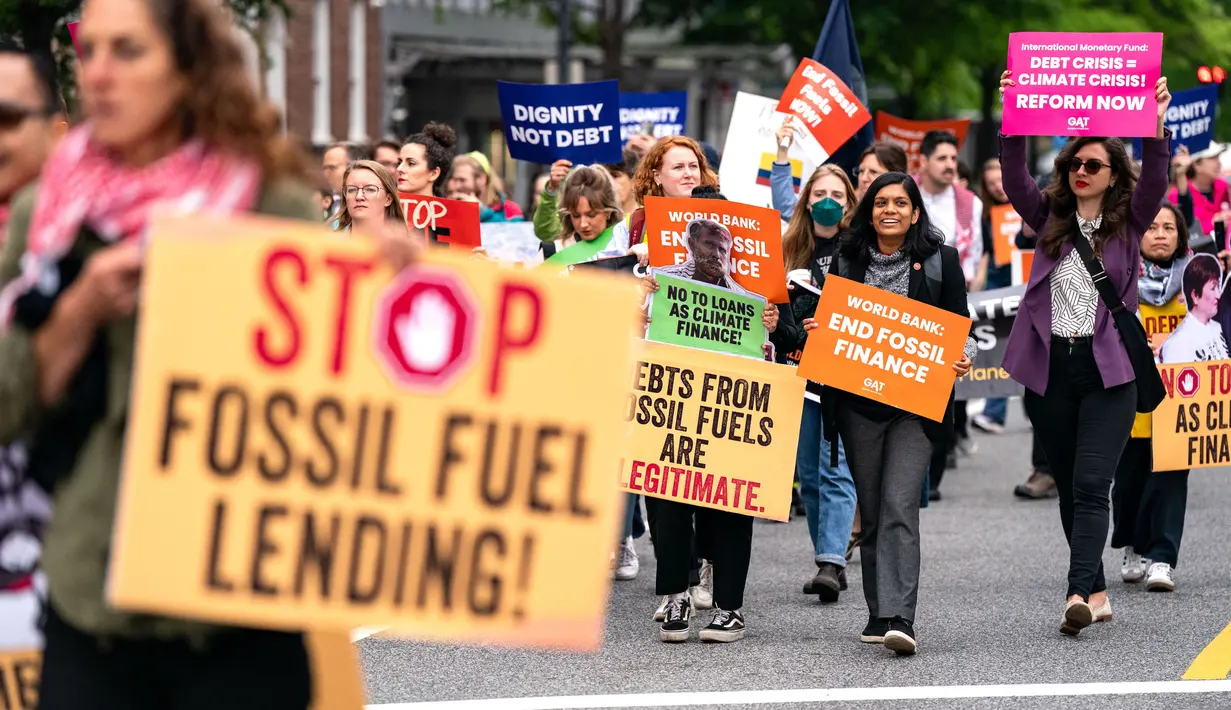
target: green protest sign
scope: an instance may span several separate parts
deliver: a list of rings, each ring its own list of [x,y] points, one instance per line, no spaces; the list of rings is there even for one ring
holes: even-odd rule
[[[656,277],[660,289],[651,297],[650,320],[646,340],[760,359],[764,358],[762,347],[769,339],[762,321],[766,298],[752,294],[743,294],[724,288],[658,273]]]

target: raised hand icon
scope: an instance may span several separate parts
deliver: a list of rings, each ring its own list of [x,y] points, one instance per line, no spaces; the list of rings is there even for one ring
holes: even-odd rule
[[[413,301],[411,312],[397,317],[394,324],[402,355],[407,363],[421,372],[436,372],[444,368],[451,353],[456,321],[455,312],[436,289],[425,291]]]

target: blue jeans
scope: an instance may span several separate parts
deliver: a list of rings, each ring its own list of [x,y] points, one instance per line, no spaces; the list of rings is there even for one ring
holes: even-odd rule
[[[800,484],[800,493],[804,503],[809,534],[814,546],[816,563],[831,563],[843,568],[846,564],[845,553],[850,536],[856,509],[856,495],[854,483],[846,461],[844,447],[839,446],[837,467],[830,466],[831,446],[823,435],[821,404],[805,398],[797,450],[796,471]]]
[[[630,494],[626,493],[625,496],[624,524],[622,530],[621,541],[633,536],[634,523],[633,523],[635,515],[638,511],[639,505],[639,496],[636,494]]]
[[[1004,426],[1007,416],[1007,398],[995,398],[985,400],[982,414],[993,421]]]

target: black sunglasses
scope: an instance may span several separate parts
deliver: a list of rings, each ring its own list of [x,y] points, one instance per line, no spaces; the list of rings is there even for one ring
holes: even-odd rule
[[[1103,167],[1112,167],[1096,159],[1088,159],[1084,161],[1075,157],[1068,160],[1067,166],[1070,173],[1076,173],[1084,166],[1088,174],[1093,175],[1098,174]]]
[[[56,114],[58,109],[45,107],[41,108],[29,108],[6,103],[0,103],[0,130],[11,130],[17,128],[26,120],[30,118],[46,118]]]

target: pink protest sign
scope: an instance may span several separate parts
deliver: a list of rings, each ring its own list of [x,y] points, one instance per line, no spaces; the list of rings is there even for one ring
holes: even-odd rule
[[[69,22],[67,26],[74,47],[79,59],[80,57],[80,50],[77,39],[77,31],[79,23],[77,22]]]
[[[1007,66],[1016,85],[1005,90],[1002,129],[1005,135],[1154,137],[1157,130],[1157,105],[1154,88],[1161,72],[1163,33],[1071,33],[1023,32],[1009,34]]]

